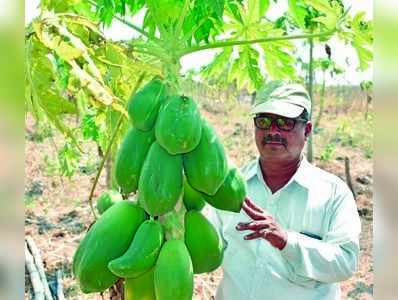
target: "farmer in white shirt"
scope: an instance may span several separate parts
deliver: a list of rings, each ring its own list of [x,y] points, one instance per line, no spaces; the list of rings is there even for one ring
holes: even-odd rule
[[[256,144],[259,152],[259,157],[244,167],[241,172],[247,181],[248,195],[239,214],[217,210],[213,210],[210,219],[217,226],[225,243],[225,249],[223,265],[224,275],[216,294],[216,300],[332,300],[341,298],[340,282],[349,279],[357,269],[359,248],[360,221],[353,195],[345,183],[337,177],[310,164],[303,155],[303,148],[312,128],[310,120],[311,104],[308,94],[301,85],[276,81],[269,84],[259,91],[255,104],[251,112],[254,119]]]

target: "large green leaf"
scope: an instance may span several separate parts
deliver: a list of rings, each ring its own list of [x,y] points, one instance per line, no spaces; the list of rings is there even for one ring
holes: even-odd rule
[[[125,2],[127,2],[126,4],[128,7],[132,15],[133,15],[143,8],[145,4],[145,0],[128,0]]]
[[[42,46],[36,38],[32,37],[27,46],[29,49],[27,53],[29,62],[28,77],[30,78],[29,82],[33,97],[41,107],[46,109],[51,115],[56,115],[64,113],[75,113],[76,109],[73,103],[63,98],[60,93],[63,91],[58,90],[56,84],[57,80],[55,71],[53,68],[53,64],[48,53],[46,48]]]
[[[93,19],[95,18],[95,14],[91,11],[91,4],[86,0],[40,0],[40,6],[43,10],[47,10],[52,11],[56,13],[78,13],[79,15],[89,17]]]
[[[247,21],[251,20],[252,21],[257,21],[264,17],[266,12],[269,7],[269,0],[248,0],[247,3],[247,12],[246,17],[247,15]]]
[[[372,45],[373,41],[373,27],[371,22],[367,22],[364,20],[365,14],[364,12],[357,14],[353,19],[351,29],[352,27],[353,35],[352,46],[356,49],[360,65],[359,69],[363,71],[369,67],[369,63],[373,60],[373,54],[371,50]]]
[[[177,20],[180,14],[184,4],[184,0],[146,0],[147,7],[154,19],[155,23],[159,26],[166,26],[170,25]]]
[[[225,0],[216,0],[212,1],[202,0],[195,0],[192,8],[188,13],[185,19],[184,18],[182,29],[188,44],[191,44],[192,40],[193,40],[198,44],[202,42],[209,42],[210,36],[213,35],[214,36],[220,32],[223,24],[222,19],[224,8]]]
[[[235,80],[238,90],[245,88],[251,93],[260,88],[264,81],[264,79],[260,71],[258,64],[259,54],[256,50],[249,46],[240,47],[239,57],[233,61],[232,66],[228,75],[228,81],[232,81]]]
[[[246,66],[245,70],[247,70],[250,81],[248,82],[248,86],[247,88],[249,92],[249,93],[253,93],[255,90],[259,89],[264,82],[264,79],[260,71],[259,64],[258,66],[259,57],[259,53],[254,49],[250,47],[247,47],[242,55],[243,57],[246,61]]]
[[[352,45],[356,51],[359,62],[359,70],[363,71],[367,69],[370,63],[373,59],[372,47],[373,39],[373,22],[365,20],[365,12],[358,12],[352,19],[347,21],[346,27],[343,32],[339,32],[338,37],[343,40],[348,44]]]
[[[71,177],[75,172],[78,169],[81,156],[78,150],[71,142],[67,141],[66,141],[62,149],[59,150],[58,155],[59,162],[60,166],[60,170],[62,175],[67,177]]]
[[[290,0],[288,1],[289,7],[289,12],[295,22],[300,28],[305,29],[306,29],[306,21],[305,21],[308,12],[302,0]]]
[[[318,17],[312,19],[313,22],[317,22],[322,24],[328,29],[332,29],[336,28],[337,22],[342,13],[342,9],[340,4],[338,1],[318,0],[303,0],[304,3],[316,9],[321,15]]]
[[[55,59],[41,43],[38,39],[33,36],[26,42],[26,54],[27,66],[26,75],[29,92],[27,102],[32,109],[36,118],[44,114],[51,123],[62,133],[73,141],[77,147],[78,144],[77,139],[71,130],[63,123],[62,118],[64,114],[75,114],[77,111],[75,104],[68,98],[68,93],[64,90],[64,86],[57,81],[58,74],[58,70],[54,68],[54,64]]]
[[[99,137],[99,128],[96,122],[96,111],[92,110],[89,110],[84,116],[83,114],[82,120],[80,125],[82,133],[84,139],[89,140],[91,140],[97,142]]]
[[[212,62],[206,66],[205,66],[201,72],[202,75],[206,77],[210,77],[215,78],[221,75],[225,70],[228,66],[231,58],[232,52],[232,47],[226,47],[228,48],[224,48],[222,52],[216,55],[216,56]]]
[[[126,1],[124,0],[97,0],[95,1],[87,1],[90,2],[96,2],[96,11],[99,17],[101,22],[107,26],[110,26],[115,15],[118,14],[125,15],[126,9]]]

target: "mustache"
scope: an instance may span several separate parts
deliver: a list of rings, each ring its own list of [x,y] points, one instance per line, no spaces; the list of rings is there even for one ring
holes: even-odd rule
[[[269,134],[263,137],[262,144],[263,146],[268,143],[271,142],[275,142],[283,144],[285,147],[287,144],[287,140],[279,135],[280,134],[273,135]]]

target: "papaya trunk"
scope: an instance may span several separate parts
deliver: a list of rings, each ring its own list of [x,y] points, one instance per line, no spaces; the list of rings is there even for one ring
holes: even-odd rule
[[[369,105],[371,101],[372,98],[371,97],[367,92],[366,104],[365,119],[366,120],[368,119]]]
[[[309,69],[308,90],[311,102],[311,104],[313,104],[313,53],[313,41],[311,37],[309,40],[310,45],[309,54]],[[310,162],[314,161],[313,160],[313,145],[312,134],[310,134],[307,143],[307,160]],[[311,105],[311,111],[310,113],[312,117],[313,106],[314,105]]]
[[[320,123],[321,118],[323,114],[324,106],[325,88],[325,72],[323,72],[323,79],[320,96],[319,107],[319,111],[316,119],[314,123],[314,129],[318,128],[318,127]]]
[[[109,156],[106,162],[106,185],[108,189],[114,188],[113,187],[113,178],[112,174],[113,162],[113,158]]]
[[[109,299],[112,300],[128,300],[125,298],[124,283],[124,282],[121,278],[114,286],[109,289],[110,294]]]

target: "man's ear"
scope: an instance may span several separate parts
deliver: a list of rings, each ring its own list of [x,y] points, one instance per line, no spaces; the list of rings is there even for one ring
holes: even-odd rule
[[[311,121],[308,121],[305,126],[305,129],[304,134],[306,138],[306,140],[311,133],[312,131],[312,125]]]

